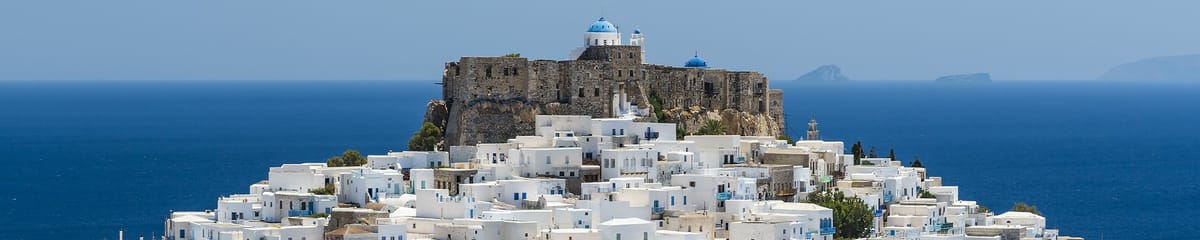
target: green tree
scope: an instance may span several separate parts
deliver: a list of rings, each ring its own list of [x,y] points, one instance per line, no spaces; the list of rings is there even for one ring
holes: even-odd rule
[[[891,160],[892,161],[896,161],[895,153],[894,148],[890,148],[892,149],[889,149],[889,157]]]
[[[697,131],[695,135],[722,135],[726,134],[725,130],[720,120],[707,120],[704,125]]]
[[[978,204],[978,212],[983,213],[991,212],[991,210],[987,207],[981,204]]]
[[[417,133],[414,133],[409,142],[409,150],[416,151],[433,151],[439,143],[442,136],[442,130],[431,122],[425,122]]]
[[[861,158],[864,157],[864,152],[860,141],[856,141],[856,143],[852,145],[851,151],[853,156],[854,165],[859,165],[861,162]]]
[[[667,122],[668,118],[666,114],[664,108],[663,110],[661,99],[658,98],[656,94],[653,93],[649,95],[648,100],[653,109],[658,122]]]
[[[308,192],[315,194],[320,195],[334,195],[336,192],[336,188],[334,184],[332,183],[327,183],[321,188],[312,189]]]
[[[1041,216],[1042,214],[1037,208],[1036,206],[1027,204],[1023,202],[1016,202],[1010,211],[1022,212],[1026,212],[1035,214]]]
[[[914,157],[913,161],[910,166],[910,167],[917,168],[924,168],[924,167],[920,160],[918,155],[914,155]]]
[[[345,150],[342,156],[336,156],[330,157],[327,161],[327,166],[332,167],[357,166],[361,166],[367,164],[367,159],[360,154],[357,150],[351,149]]]
[[[921,191],[919,194],[919,198],[935,198],[937,197],[933,194],[926,191]]]
[[[503,55],[503,57],[514,58],[520,58],[521,56],[521,54],[519,53],[511,53]]]
[[[688,134],[683,128],[677,128],[676,131],[677,140],[684,140],[685,136],[689,135]]]
[[[776,136],[777,140],[786,140],[788,144],[795,144],[795,142],[791,136],[786,134],[782,134],[778,136]]]
[[[873,214],[871,209],[864,203],[862,199],[852,196],[845,196],[841,191],[833,190],[835,191],[812,192],[807,195],[807,202],[819,205],[833,210],[833,223],[837,230],[834,237],[841,238],[848,238],[850,239],[867,237],[870,233],[873,220]]]

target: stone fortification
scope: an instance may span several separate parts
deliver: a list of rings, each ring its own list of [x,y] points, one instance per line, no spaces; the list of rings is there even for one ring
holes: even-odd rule
[[[446,63],[443,75],[443,98],[430,103],[425,119],[442,127],[445,133],[445,145],[473,145],[477,143],[502,142],[519,135],[533,135],[534,116],[539,115],[587,115],[597,118],[613,117],[613,94],[624,93],[631,103],[642,108],[650,108],[654,99],[666,116],[651,115],[637,120],[677,122],[683,130],[694,132],[707,120],[720,120],[725,125],[727,133],[745,135],[775,135],[783,133],[782,108],[782,91],[769,88],[769,82],[762,73],[709,68],[675,67],[642,63],[641,46],[590,46],[575,60],[556,61],[550,60],[530,60],[519,57],[462,57],[459,61]]]

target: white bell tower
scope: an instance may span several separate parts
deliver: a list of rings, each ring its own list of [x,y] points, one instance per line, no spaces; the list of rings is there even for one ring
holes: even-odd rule
[[[645,56],[646,56],[645,52],[644,37],[640,30],[641,29],[635,29],[631,36],[630,40],[629,45],[635,46],[639,46],[641,50],[641,62],[645,63]]]

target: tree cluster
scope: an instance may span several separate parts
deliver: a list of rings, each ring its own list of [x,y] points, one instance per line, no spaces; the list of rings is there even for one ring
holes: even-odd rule
[[[873,215],[872,211],[861,199],[854,196],[845,196],[841,191],[833,190],[835,191],[812,192],[807,195],[807,202],[819,205],[833,210],[833,223],[837,230],[834,237],[841,238],[847,238],[851,239],[868,237],[871,231],[873,219]]]
[[[924,168],[924,167],[920,160],[918,155],[914,155],[914,157],[913,161],[910,166],[910,167],[917,168]]]
[[[321,188],[312,189],[308,192],[318,195],[334,195],[336,192],[336,188],[334,184],[332,183],[327,183]]]
[[[416,134],[415,132],[409,141],[408,149],[412,151],[432,151],[437,148],[443,136],[440,128],[430,122],[425,122]]]
[[[717,120],[707,120],[704,125],[696,131],[695,135],[722,135],[726,134],[725,130],[721,121]]]
[[[1041,216],[1042,214],[1037,208],[1036,206],[1024,203],[1025,202],[1019,202],[1015,203],[1010,211],[1022,212],[1026,212],[1035,214]]]
[[[861,159],[865,157],[865,153],[862,147],[862,145],[860,141],[855,141],[857,142],[853,144],[851,148],[851,152],[853,156],[854,165],[860,165],[861,163]]]
[[[367,158],[363,157],[358,151],[353,149],[349,149],[344,152],[341,156],[336,156],[330,157],[327,161],[327,166],[332,167],[357,166],[361,166],[367,164]]]
[[[776,139],[779,140],[783,140],[787,141],[788,144],[795,144],[795,142],[791,136],[785,133],[777,136],[776,135]]]

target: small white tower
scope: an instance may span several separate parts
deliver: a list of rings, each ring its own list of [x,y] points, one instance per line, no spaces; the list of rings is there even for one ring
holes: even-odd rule
[[[641,62],[645,63],[645,59],[646,53],[645,55],[644,37],[640,30],[641,29],[635,29],[631,36],[630,40],[629,45],[636,46],[640,46],[641,48]]]
[[[814,114],[808,125],[807,136],[806,140],[820,140],[820,134],[817,126],[818,124],[815,119],[815,115]]]

